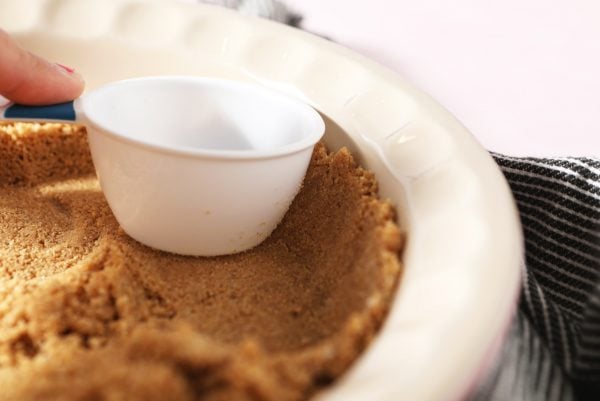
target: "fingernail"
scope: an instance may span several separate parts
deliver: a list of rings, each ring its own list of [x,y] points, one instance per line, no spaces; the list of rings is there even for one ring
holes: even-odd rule
[[[70,74],[74,73],[75,71],[75,69],[67,66],[60,63],[55,63],[56,65],[64,70]]]
[[[84,82],[84,80],[80,73],[73,68],[67,66],[59,63],[53,63],[54,67],[59,71],[70,79],[82,82]]]

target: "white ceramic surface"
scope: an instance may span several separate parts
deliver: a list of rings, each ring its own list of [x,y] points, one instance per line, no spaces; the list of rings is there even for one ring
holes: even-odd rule
[[[31,50],[80,69],[91,87],[113,80],[142,75],[165,74],[195,74],[257,81],[301,96],[328,117],[325,141],[332,149],[345,145],[355,152],[360,162],[377,173],[381,195],[393,199],[401,213],[400,221],[409,234],[404,260],[405,271],[389,316],[378,337],[347,374],[332,387],[317,396],[321,401],[388,400],[434,401],[463,399],[490,360],[514,309],[520,277],[521,234],[516,211],[508,186],[490,156],[448,112],[393,72],[339,46],[300,31],[266,21],[243,18],[225,9],[166,1],[106,0],[85,1],[77,0],[0,0],[0,24]]]
[[[82,122],[86,124],[93,161],[105,196],[116,218],[125,232],[142,243],[157,249],[186,255],[209,256],[237,253],[252,248],[265,240],[280,222],[299,189],[308,166],[314,145],[321,139],[325,127],[322,119],[314,109],[288,96],[253,85],[238,82],[194,77],[160,77],[129,80],[109,84],[86,94],[75,103],[81,105]]]

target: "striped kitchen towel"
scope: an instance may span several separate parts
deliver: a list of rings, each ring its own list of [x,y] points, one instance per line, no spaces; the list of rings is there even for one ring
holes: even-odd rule
[[[278,0],[191,0],[197,2],[207,4],[218,5],[229,8],[238,10],[242,14],[265,18],[293,26],[298,26],[302,18],[299,14],[293,12],[280,1]],[[190,0],[181,0],[184,1],[189,2]]]
[[[519,310],[502,353],[493,370],[474,398],[478,401],[525,400],[556,401],[579,400],[600,401],[600,159],[584,158],[555,158],[551,159],[519,158],[493,154],[509,183],[518,205],[524,232],[526,253],[523,269],[523,286]]]
[[[552,159],[518,158],[492,154],[510,184],[519,209],[524,232],[526,253],[523,264],[523,286],[519,309],[499,357],[485,379],[472,397],[472,401],[600,401],[600,158],[556,158]],[[302,17],[291,12],[279,0],[196,0],[237,9],[242,13],[262,17],[297,26]]]

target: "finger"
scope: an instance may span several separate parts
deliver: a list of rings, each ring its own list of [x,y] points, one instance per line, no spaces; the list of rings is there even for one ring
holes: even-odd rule
[[[80,74],[68,68],[55,63],[51,63],[23,49],[5,32],[0,29],[0,94],[13,102],[31,105],[49,104],[69,101],[77,97],[83,92],[84,82]]]

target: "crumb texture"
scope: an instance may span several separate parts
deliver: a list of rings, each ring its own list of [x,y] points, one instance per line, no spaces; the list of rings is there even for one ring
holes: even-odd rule
[[[129,238],[118,226],[102,194],[93,170],[84,128],[55,124],[2,124],[0,134],[0,401],[9,400],[162,400],[265,400],[284,401],[305,400],[341,375],[369,343],[383,321],[402,269],[398,257],[402,247],[402,236],[394,221],[393,207],[378,197],[375,176],[359,167],[346,149],[330,154],[321,144],[316,147],[303,187],[280,225],[262,245],[241,254],[210,258],[183,257],[152,250]]]

